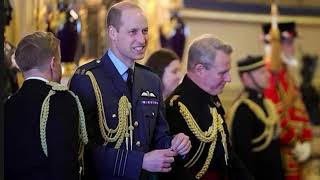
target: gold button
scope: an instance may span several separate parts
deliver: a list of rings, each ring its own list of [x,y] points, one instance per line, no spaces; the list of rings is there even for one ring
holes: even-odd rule
[[[135,128],[136,126],[137,128],[139,124],[136,120],[134,123]]]
[[[116,116],[116,114],[112,114],[112,118],[115,118]]]
[[[137,141],[136,144],[136,146],[140,147],[141,144],[140,141]]]

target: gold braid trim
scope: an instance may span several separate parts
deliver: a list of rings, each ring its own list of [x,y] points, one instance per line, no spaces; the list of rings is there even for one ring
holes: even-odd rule
[[[178,95],[173,95],[173,96],[170,100],[170,106],[173,106],[173,102],[177,100],[180,96]]]
[[[84,112],[78,96],[73,93],[73,92],[68,90],[68,91],[75,99],[77,104],[79,115],[79,127],[80,125],[79,131],[80,137],[83,144],[86,145],[88,142],[88,137],[86,129],[85,118]]]
[[[56,91],[66,91],[72,95],[75,98],[77,105],[79,116],[79,135],[81,140],[83,144],[87,144],[88,142],[88,138],[86,129],[84,112],[79,99],[74,93],[68,90],[68,87],[65,86],[54,82],[48,82],[47,84],[51,86],[52,86],[52,88],[49,92],[42,104],[40,118],[40,139],[42,148],[46,156],[48,156],[47,144],[46,139],[46,127],[48,119],[50,104],[50,97],[56,93]]]
[[[258,152],[267,148],[270,143],[271,143],[273,135],[274,135],[275,127],[277,125],[279,118],[275,107],[271,101],[267,99],[263,99],[263,103],[266,109],[268,116],[266,114],[262,109],[261,107],[251,100],[247,98],[248,99],[243,99],[243,102],[248,105],[248,106],[255,114],[261,122],[265,124],[265,128],[263,133],[259,136],[256,138],[252,140],[252,144],[255,144],[265,139],[265,142],[259,146],[252,149],[254,152]]]
[[[190,168],[194,165],[201,155],[205,146],[205,143],[204,142],[200,142],[200,145],[196,152],[192,158],[193,159],[188,160],[190,161],[188,162],[183,166],[189,168]]]
[[[232,136],[232,132],[234,116],[237,110],[239,105],[242,103],[242,99],[240,99],[233,103],[232,107],[231,107],[229,112],[228,112],[226,117],[227,119],[228,125],[228,129],[230,133],[231,137]]]
[[[41,145],[45,155],[48,157],[47,143],[46,140],[46,127],[49,113],[50,103],[50,97],[55,94],[55,91],[51,90],[50,89],[49,93],[45,99],[42,104],[40,118],[40,137]]]
[[[208,154],[208,155],[203,166],[199,172],[197,173],[195,177],[197,178],[195,179],[200,179],[207,171],[210,165],[212,158],[213,157],[216,144],[216,142],[217,138],[215,138],[212,142],[209,149]]]
[[[229,120],[233,121],[235,113],[239,105],[242,103],[246,104],[255,114],[260,121],[265,125],[265,128],[263,132],[257,137],[253,139],[251,143],[254,144],[261,142],[263,140],[265,140],[265,142],[257,147],[255,147],[252,149],[254,152],[258,152],[263,150],[271,143],[273,135],[274,135],[275,129],[279,120],[279,118],[275,105],[270,100],[266,99],[263,100],[263,103],[266,109],[268,116],[266,114],[260,106],[251,100],[246,97],[242,97],[232,106],[231,111],[229,114]]]
[[[197,151],[188,163],[184,166],[189,168],[191,167],[197,162],[201,155],[203,151],[204,145],[206,143],[211,143],[208,153],[208,155],[203,166],[200,171],[196,174],[195,178],[199,179],[206,173],[210,165],[212,158],[213,157],[217,139],[217,132],[221,133],[223,148],[224,146],[226,165],[227,163],[228,155],[227,146],[226,135],[224,131],[223,124],[223,120],[221,116],[220,116],[215,108],[208,107],[210,108],[210,113],[212,117],[212,124],[208,129],[207,131],[203,132],[195,120],[190,112],[184,104],[180,102],[178,102],[178,107],[179,105],[181,115],[182,115],[191,131],[197,138],[201,143],[200,146]],[[171,101],[173,101],[177,99],[178,98],[174,96],[175,99]],[[173,102],[169,102],[172,104],[173,106]]]
[[[229,160],[228,151],[227,142],[227,138],[226,134],[224,130],[224,126],[223,125],[224,121],[220,114],[217,112],[216,108],[212,109],[210,110],[214,111],[213,114],[216,115],[219,121],[218,125],[218,129],[220,133],[222,140],[222,142],[225,154],[224,153],[225,158],[225,162],[227,166],[228,164],[228,158]]]
[[[131,131],[133,130],[131,112],[131,108],[132,108],[131,104],[126,96],[122,96],[119,101],[118,108],[118,113],[119,121],[116,128],[114,129],[109,128],[106,121],[105,115],[102,95],[98,84],[96,80],[96,79],[91,71],[87,71],[86,73],[89,77],[93,86],[94,92],[95,93],[99,120],[98,118],[99,124],[100,132],[106,144],[110,142],[116,142],[115,149],[119,149],[122,143],[123,143],[124,137],[126,137],[126,145],[128,150],[128,139],[129,135],[132,136],[132,132]],[[128,115],[130,119],[130,129],[128,126]],[[130,135],[129,133],[128,131],[130,131]],[[132,142],[132,138],[131,136],[131,140]]]
[[[207,131],[203,132],[194,119],[192,115],[184,104],[180,102],[178,102],[178,104],[180,108],[180,112],[187,124],[192,133],[202,142],[208,143],[213,141],[216,138],[217,126],[213,126],[214,122],[214,118],[212,124],[208,129]]]
[[[127,140],[129,136],[128,129],[129,131],[128,124],[128,118],[129,114],[131,116],[131,104],[126,96],[122,96],[119,101],[118,107],[119,121],[118,126],[123,126],[125,127],[120,127],[119,130],[120,131],[122,130],[120,137],[117,142],[115,146],[115,149],[119,149],[123,141],[124,137],[126,137],[126,141],[128,141]],[[126,143],[126,147],[128,147],[128,142],[126,142]],[[131,121],[131,117],[130,118],[130,123]],[[103,121],[106,122],[106,120]]]

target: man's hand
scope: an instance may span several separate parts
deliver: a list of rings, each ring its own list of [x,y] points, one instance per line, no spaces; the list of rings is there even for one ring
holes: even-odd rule
[[[190,150],[192,146],[191,145],[191,140],[190,142],[189,137],[182,133],[178,133],[180,134],[175,135],[171,142],[171,149],[176,152],[180,155],[184,155],[188,153]]]
[[[142,169],[143,169],[150,172],[167,172],[171,171],[171,163],[174,162],[174,156],[176,156],[178,154],[170,149],[162,149],[160,150],[154,150],[149,152],[144,155]]]

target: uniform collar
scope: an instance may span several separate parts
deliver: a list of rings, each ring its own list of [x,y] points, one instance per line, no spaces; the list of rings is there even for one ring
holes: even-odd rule
[[[186,97],[190,98],[189,100],[196,104],[202,104],[204,103],[210,105],[211,107],[215,107],[218,108],[218,113],[224,115],[224,110],[220,100],[218,96],[216,95],[211,95],[202,89],[196,84],[186,75],[185,76],[181,84],[181,87],[183,87],[184,92],[182,92],[186,94]]]
[[[188,94],[196,100],[203,101],[205,100],[206,101],[210,100],[211,95],[206,92],[202,89],[196,84],[186,75],[185,76],[183,80],[182,84],[188,88],[185,88],[187,94]]]
[[[246,87],[245,90],[248,94],[248,96],[250,99],[254,99],[259,100],[264,98],[264,97],[263,93],[253,89],[249,88]]]
[[[34,79],[35,80],[39,80],[45,82],[46,83],[50,82],[46,79],[41,77],[34,76],[33,76],[26,78],[25,81]]]

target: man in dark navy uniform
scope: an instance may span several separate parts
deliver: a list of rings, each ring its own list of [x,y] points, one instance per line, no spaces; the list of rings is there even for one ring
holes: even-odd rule
[[[170,128],[171,133],[186,133],[190,138],[192,145],[189,155],[182,161],[178,161],[173,165],[171,173],[164,175],[164,179],[179,177],[184,178],[188,175],[190,179],[208,179],[212,180],[219,179],[252,179],[243,165],[235,155],[232,150],[228,138],[228,130],[224,118],[224,110],[220,101],[217,95],[222,92],[225,84],[232,80],[229,73],[231,64],[230,57],[232,50],[231,46],[225,44],[211,35],[202,35],[191,44],[188,54],[188,58],[187,73],[181,83],[166,101],[166,113]]]
[[[108,43],[110,47],[102,58],[89,63],[79,68],[71,80],[70,87],[79,96],[84,108],[89,138],[89,145],[85,147],[84,160],[85,177],[89,179],[148,179],[152,178],[152,172],[167,172],[171,170],[171,164],[174,160],[174,156],[187,154],[191,147],[189,138],[182,133],[175,135],[173,139],[169,134],[169,129],[163,114],[163,105],[160,78],[145,67],[133,62],[143,58],[147,44],[148,30],[147,21],[143,12],[137,5],[125,1],[112,6],[107,16]]]
[[[78,179],[78,158],[79,142],[78,133],[79,117],[84,126],[83,112],[81,111],[80,102],[75,99],[78,98],[65,87],[59,84],[61,77],[61,66],[59,41],[52,33],[42,32],[37,32],[23,38],[20,42],[15,53],[16,62],[23,74],[25,79],[22,86],[17,93],[10,97],[5,104],[5,120],[4,124],[5,150],[5,179],[8,180],[73,180]]]
[[[247,167],[257,180],[270,180],[268,179],[280,180],[284,179],[282,165],[280,150],[280,132],[279,119],[276,108],[272,101],[264,97],[263,90],[268,86],[269,74],[265,66],[264,60],[262,56],[248,56],[238,62],[238,71],[245,89],[241,94],[241,95],[235,102],[232,107],[228,117],[231,123],[232,144],[235,151]]]

